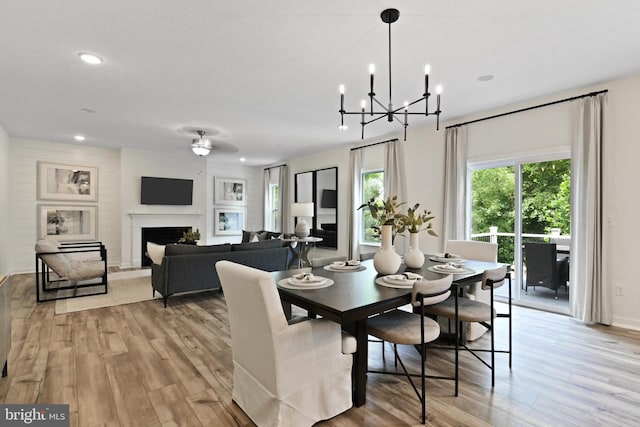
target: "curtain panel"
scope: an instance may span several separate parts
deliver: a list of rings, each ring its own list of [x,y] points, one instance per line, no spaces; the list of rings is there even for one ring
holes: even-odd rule
[[[595,323],[610,324],[612,319],[609,287],[605,281],[604,266],[602,257],[603,251],[603,173],[603,137],[605,125],[605,107],[607,96],[606,93],[582,98],[576,102],[577,108],[576,132],[572,147],[572,197],[571,250],[570,279],[576,286],[570,286],[570,312],[572,316],[586,323]]]

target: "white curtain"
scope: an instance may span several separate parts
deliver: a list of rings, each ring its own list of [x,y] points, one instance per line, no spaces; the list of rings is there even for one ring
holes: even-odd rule
[[[406,179],[406,170],[404,156],[403,144],[400,140],[395,140],[385,144],[384,157],[384,199],[396,196],[399,202],[407,202]],[[408,238],[396,239],[394,242],[396,250],[401,254],[405,253],[408,248]],[[406,204],[402,206],[402,210],[406,211]]]
[[[362,165],[362,149],[350,150],[350,188],[348,205],[350,212],[348,223],[349,247],[349,259],[360,259],[360,238],[361,234],[360,223],[360,218],[362,211],[357,208],[362,205],[362,185],[361,181]]]
[[[264,169],[263,186],[264,212],[264,225],[263,229],[271,231],[286,232],[285,227],[288,223],[284,220],[289,217],[289,204],[285,203],[288,199],[288,168],[287,165]],[[272,213],[273,202],[271,199],[271,193],[270,188],[271,184],[277,182],[279,194],[277,210],[278,210],[278,219],[274,229],[272,231]]]
[[[467,208],[466,204],[467,184],[467,152],[468,148],[467,133],[467,129],[464,125],[459,127],[447,128],[445,132],[445,168],[444,191],[443,240],[445,243],[450,240],[463,240],[467,239],[466,226]]]
[[[582,98],[577,102],[578,112],[576,134],[572,146],[572,202],[570,282],[571,315],[586,323],[611,324],[610,290],[604,279],[602,256],[603,252],[603,194],[602,189],[603,167],[602,154],[606,93]]]

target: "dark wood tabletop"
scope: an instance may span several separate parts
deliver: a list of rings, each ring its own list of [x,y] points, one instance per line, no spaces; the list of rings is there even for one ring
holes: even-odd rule
[[[411,289],[390,288],[376,284],[375,279],[381,276],[374,270],[372,259],[361,263],[367,269],[360,271],[337,272],[325,270],[323,267],[288,270],[273,273],[276,282],[302,272],[307,272],[334,280],[334,285],[319,289],[292,289],[279,287],[280,296],[286,310],[292,304],[340,324],[356,337],[358,346],[354,357],[353,380],[355,406],[362,406],[366,401],[366,378],[368,351],[367,346],[366,319],[372,315],[410,303]],[[453,282],[455,287],[480,281],[485,270],[499,267],[504,264],[469,260],[464,264],[474,272],[453,275]],[[444,274],[431,271],[427,268],[441,263],[430,261],[428,255],[424,265],[421,269],[407,269],[403,263],[398,272],[410,271],[422,275],[427,281],[442,278]]]

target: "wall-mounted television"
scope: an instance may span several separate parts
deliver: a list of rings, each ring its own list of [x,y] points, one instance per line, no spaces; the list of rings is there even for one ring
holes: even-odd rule
[[[141,196],[140,203],[148,205],[192,205],[193,187],[193,180],[185,179],[151,177],[141,176]]]
[[[337,190],[323,189],[321,195],[321,199],[320,208],[337,208]]]

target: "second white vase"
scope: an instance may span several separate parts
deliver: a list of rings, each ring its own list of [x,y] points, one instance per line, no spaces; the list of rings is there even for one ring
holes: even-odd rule
[[[425,261],[425,257],[423,253],[419,248],[419,238],[418,233],[410,233],[410,245],[409,250],[405,253],[404,258],[405,263],[407,267],[412,268],[418,268],[422,267]]]
[[[393,245],[392,226],[388,225],[383,225],[381,228],[381,248],[374,256],[373,260],[374,268],[379,274],[387,275],[396,273],[401,265],[401,256],[395,252]]]

